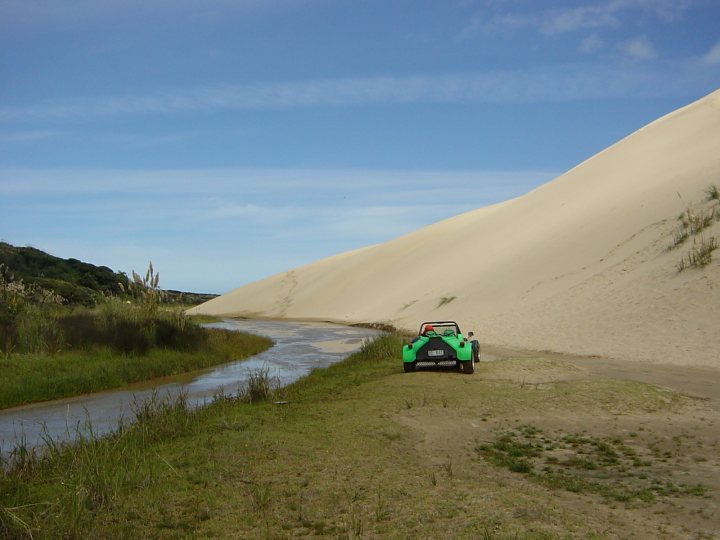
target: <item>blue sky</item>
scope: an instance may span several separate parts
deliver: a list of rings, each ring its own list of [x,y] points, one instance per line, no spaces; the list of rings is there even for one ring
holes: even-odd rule
[[[599,0],[595,1],[475,0],[0,0],[0,239],[128,271],[144,269],[150,259],[160,271],[164,288],[217,292],[335,253],[383,241],[452,215],[526,193],[657,117],[720,88],[720,3],[716,0]]]

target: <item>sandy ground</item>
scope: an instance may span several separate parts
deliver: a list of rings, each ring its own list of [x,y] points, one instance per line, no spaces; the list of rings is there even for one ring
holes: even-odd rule
[[[466,213],[385,243],[339,255],[241,287],[190,311],[196,313],[360,322],[384,322],[414,331],[422,320],[453,319],[479,335],[481,342],[539,350],[548,350],[662,364],[720,366],[720,256],[704,267],[678,271],[678,262],[702,242],[720,238],[720,220],[674,249],[669,249],[680,226],[679,215],[686,210],[720,213],[718,200],[707,200],[707,187],[720,182],[720,90],[654,122],[523,197]]]
[[[502,524],[508,520],[553,523],[552,515],[579,515],[584,523],[574,532],[581,538],[585,527],[596,531],[604,538],[720,538],[720,385],[720,370],[681,366],[649,366],[643,362],[631,363],[605,359],[495,348],[485,356],[494,360],[478,365],[472,384],[510,384],[521,390],[508,398],[478,403],[455,415],[449,415],[446,410],[415,407],[395,414],[395,420],[415,432],[421,459],[434,460],[439,468],[446,462],[445,456],[452,455],[456,481],[472,492],[474,483],[495,485],[498,492],[517,495],[511,513],[499,506],[496,532],[502,533]],[[569,435],[577,434],[628,449],[642,465],[624,472],[607,469],[580,472],[585,478],[630,486],[648,485],[703,486],[703,493],[675,493],[659,497],[651,503],[614,503],[583,492],[575,493],[560,489],[550,489],[546,494],[525,476],[499,468],[479,466],[476,449],[508,431],[520,432],[530,426],[539,432],[526,441],[541,440],[558,444],[558,448],[547,452],[535,462],[536,471],[542,466],[543,460],[553,456],[563,461],[578,457],[571,446],[560,442]],[[558,400],[557,395],[565,383],[574,390],[595,392],[596,400],[584,393]],[[430,389],[437,381],[437,373],[421,374]],[[565,521],[556,534],[568,534],[569,521]],[[544,396],[526,401],[523,393]],[[625,384],[627,392],[608,393],[608,389],[622,390]]]

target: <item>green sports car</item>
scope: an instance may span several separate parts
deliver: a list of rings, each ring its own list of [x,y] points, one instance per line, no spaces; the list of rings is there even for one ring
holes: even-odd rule
[[[477,340],[467,341],[474,335],[470,331],[467,338],[463,336],[457,323],[453,321],[431,321],[422,323],[417,337],[402,347],[403,365],[405,372],[411,372],[420,367],[453,367],[461,369],[464,373],[471,374],[474,370],[474,363],[479,361],[479,344]]]

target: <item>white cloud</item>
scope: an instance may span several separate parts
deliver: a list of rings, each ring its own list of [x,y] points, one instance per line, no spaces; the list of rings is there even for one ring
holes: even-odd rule
[[[62,132],[46,130],[40,131],[29,131],[6,133],[0,133],[0,143],[17,143],[30,142],[54,137],[62,134]]]
[[[715,65],[720,64],[720,40],[704,55],[702,59],[703,63],[710,65]]]
[[[685,11],[692,5],[694,0],[612,0],[607,3],[607,9],[616,12],[624,10],[636,9],[656,16],[667,21],[674,21],[680,18]]]
[[[392,197],[402,193],[403,200],[413,204],[420,200],[432,197],[439,193],[463,189],[464,196],[482,199],[482,193],[489,194],[494,199],[497,195],[491,186],[516,187],[527,183],[530,178],[548,179],[553,174],[546,171],[407,171],[403,170],[228,168],[173,170],[135,170],[113,169],[74,170],[70,169],[6,169],[0,169],[0,193],[3,197],[22,196],[68,196],[83,195],[116,197],[140,194],[151,196],[165,196],[169,191],[178,197],[187,195],[208,200],[214,210],[228,206],[227,214],[237,207],[227,198],[242,196],[257,200],[264,194],[269,201],[286,200],[291,201],[311,193],[313,200],[322,200],[325,196],[338,197],[338,193],[355,198],[359,195],[369,198],[376,197],[378,193]],[[246,202],[240,207],[248,211],[252,207]]]
[[[204,214],[211,219],[226,219],[249,218],[253,219],[262,218],[265,216],[272,216],[276,215],[275,209],[264,207],[254,204],[228,204],[223,202],[218,204],[215,208],[212,208]]]
[[[535,27],[544,35],[554,35],[586,29],[596,29],[621,26],[623,22],[622,17],[625,12],[638,11],[670,22],[679,19],[692,3],[692,0],[606,0],[594,3],[576,2],[577,6],[562,8],[553,8],[532,12],[527,9],[521,12],[509,10],[506,3],[496,3],[486,4],[486,10],[480,14],[477,14],[461,32],[460,37],[465,39],[478,32],[514,31],[521,28]]]
[[[587,37],[582,40],[578,48],[578,52],[585,54],[591,54],[598,51],[604,47],[605,43],[596,33],[592,35]]]
[[[701,70],[685,72],[683,80],[667,75],[675,66],[653,72],[638,70],[634,67],[605,65],[596,63],[577,63],[511,71],[498,71],[474,74],[428,75],[389,77],[348,78],[179,89],[151,94],[48,101],[43,101],[22,106],[0,106],[0,121],[61,121],[136,115],[179,114],[218,110],[247,110],[346,107],[399,104],[438,103],[510,103],[551,102],[587,99],[684,95],[684,89],[713,75]],[[622,50],[635,59],[650,59],[656,56],[656,50],[645,36],[623,43]]]
[[[646,36],[640,36],[620,44],[619,47],[627,56],[634,60],[654,60],[657,56],[657,51],[653,45]]]
[[[483,12],[474,15],[469,24],[458,33],[457,39],[462,40],[468,39],[479,32],[492,34],[495,33],[511,33],[531,26],[534,22],[532,17],[526,14],[514,13],[505,13],[490,15]]]
[[[546,13],[541,24],[541,30],[543,34],[551,35],[590,28],[599,28],[619,25],[619,21],[615,14],[615,11],[610,9],[608,5],[592,5],[562,10],[552,10]]]
[[[321,2],[327,0],[154,0],[150,2],[142,0],[3,0],[0,3],[0,28],[5,27],[15,28],[28,26],[35,27],[50,24],[54,26],[73,26],[96,20],[116,20],[122,17],[161,17],[165,21],[171,18],[182,17],[194,20],[226,18],[264,12],[270,10]]]

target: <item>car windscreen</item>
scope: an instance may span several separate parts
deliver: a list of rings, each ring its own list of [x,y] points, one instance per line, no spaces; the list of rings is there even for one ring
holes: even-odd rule
[[[457,327],[453,324],[442,325],[440,324],[433,324],[432,326],[435,334],[441,336],[446,335],[457,335]]]

